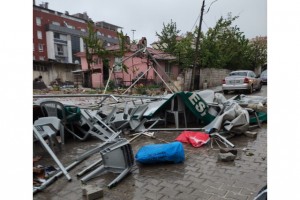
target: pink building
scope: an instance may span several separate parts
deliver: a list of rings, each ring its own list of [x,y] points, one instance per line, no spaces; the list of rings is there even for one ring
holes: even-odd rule
[[[179,73],[179,68],[175,61],[177,61],[175,57],[161,51],[148,47],[147,46],[147,50],[151,56],[149,56],[141,51],[141,52],[135,54],[141,47],[142,49],[142,44],[146,46],[146,38],[142,38],[138,44],[127,44],[125,53],[123,58],[112,56],[108,57],[108,62],[104,62],[101,58],[94,57],[96,62],[91,65],[92,73],[92,87],[95,88],[104,87],[109,77],[110,72],[111,76],[110,80],[112,80],[117,84],[121,84],[126,86],[130,86],[133,81],[140,75],[148,70],[148,71],[144,76],[144,78],[140,81],[146,84],[155,84],[163,82],[159,76],[161,76],[164,81],[168,82],[168,76],[172,80],[176,79]],[[80,52],[74,55],[81,58],[81,64],[83,72],[88,70],[87,63],[84,52]],[[116,51],[120,50],[119,44],[107,47],[107,50],[112,51]],[[127,74],[122,68],[119,64],[123,59],[123,63],[127,68]],[[115,65],[114,69],[111,68]],[[151,58],[153,57],[155,61]],[[157,72],[156,74],[155,69]]]

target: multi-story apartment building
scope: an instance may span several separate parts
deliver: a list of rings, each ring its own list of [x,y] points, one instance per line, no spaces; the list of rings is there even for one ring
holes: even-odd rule
[[[82,37],[87,34],[87,25],[88,21],[93,21],[88,17],[87,12],[70,15],[67,11],[63,13],[49,9],[48,7],[48,3],[44,3],[37,6],[34,1],[33,8],[33,74],[34,78],[42,74],[44,82],[48,85],[52,81],[59,77],[63,81],[74,81],[72,71],[77,69],[81,69],[80,64],[80,59],[75,56],[76,53],[84,51],[84,43]],[[117,32],[120,27],[103,21],[94,23],[95,29],[99,38],[103,40],[107,46],[118,44]]]

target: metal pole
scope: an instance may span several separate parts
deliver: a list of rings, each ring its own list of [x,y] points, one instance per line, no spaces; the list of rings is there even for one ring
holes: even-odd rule
[[[147,68],[149,69],[146,71],[139,77],[138,78],[135,82],[130,85],[130,87],[129,87],[121,94],[123,95],[124,94],[131,88],[144,76],[151,68]]]
[[[117,97],[126,98],[130,98],[135,99],[133,98],[142,99],[165,99],[167,100],[168,98],[162,96],[162,97],[143,96],[141,96],[125,95],[121,95],[101,94],[60,94],[56,95],[33,95],[33,98],[57,98],[74,97],[109,97],[113,98],[117,103],[118,101],[119,100],[113,97]]]
[[[195,71],[197,59],[198,56],[197,55],[200,37],[201,32],[201,28],[203,19],[203,13],[205,4],[205,0],[203,0],[203,1],[201,9],[201,13],[199,25],[197,37],[196,42],[196,48],[194,57],[194,61],[192,73],[192,76],[191,91],[195,90],[194,89],[195,73]],[[199,73],[199,84],[200,82],[200,72]],[[200,69],[198,70],[200,71]]]
[[[143,50],[147,48],[146,47],[141,49],[140,49],[130,56],[125,58],[126,59],[122,59],[121,63],[122,63],[135,55],[142,51],[145,51]],[[109,81],[111,77],[111,75],[114,69],[115,65],[116,64],[114,64],[108,79],[107,82],[105,89],[103,93],[104,94],[105,94],[108,86]]]
[[[147,53],[153,60],[156,64],[161,70],[163,72],[164,72],[168,79],[171,83],[176,89],[177,90],[179,89],[177,88],[169,77],[164,71],[160,65],[147,49],[146,48]],[[168,86],[163,79],[155,69],[153,68],[156,73],[168,88],[172,93],[174,93]]]

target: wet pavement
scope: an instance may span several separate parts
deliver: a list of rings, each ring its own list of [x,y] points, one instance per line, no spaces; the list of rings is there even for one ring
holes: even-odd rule
[[[88,185],[94,185],[103,188],[104,194],[103,200],[130,200],[155,199],[160,200],[171,199],[194,200],[192,199],[220,200],[227,199],[248,200],[252,200],[257,193],[267,182],[267,123],[263,123],[261,128],[252,130],[258,132],[257,138],[250,138],[243,135],[235,136],[229,139],[235,146],[238,151],[237,158],[232,162],[224,162],[218,161],[219,146],[216,143],[203,145],[199,148],[195,148],[188,144],[184,144],[185,158],[184,163],[178,164],[143,165],[137,164],[133,167],[132,173],[127,176],[112,189],[108,189],[106,185],[112,181],[117,175],[112,173],[107,173],[99,176],[87,182]],[[78,165],[69,172],[72,178],[71,182],[67,181],[66,177],[62,176],[57,180],[45,189],[33,195],[33,200],[50,200],[48,199],[76,200],[87,199],[82,195],[81,182],[75,175],[87,166],[91,164],[101,157],[99,153],[96,153]],[[61,152],[54,151],[63,164],[67,166],[73,162],[77,156],[94,147],[100,144],[98,139],[90,138],[86,141],[82,142],[75,140],[69,137]],[[150,138],[146,136],[142,136],[131,142],[134,154],[135,155],[139,148],[147,144],[170,142],[174,141],[181,131],[157,131],[154,138]],[[55,165],[49,155],[39,146],[35,146],[35,154],[43,157],[38,163],[45,166]],[[129,135],[121,135],[129,139]],[[242,148],[247,148],[247,151],[243,151]]]

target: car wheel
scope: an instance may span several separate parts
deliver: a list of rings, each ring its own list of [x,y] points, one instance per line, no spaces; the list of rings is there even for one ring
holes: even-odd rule
[[[251,85],[249,90],[248,88],[248,94],[252,94],[253,92],[253,86]]]
[[[228,90],[223,90],[224,95],[225,94],[228,94]]]
[[[258,91],[260,91],[262,87],[263,84],[261,82],[257,90]]]

